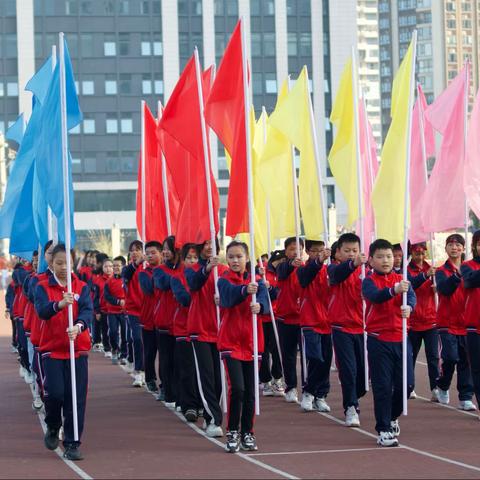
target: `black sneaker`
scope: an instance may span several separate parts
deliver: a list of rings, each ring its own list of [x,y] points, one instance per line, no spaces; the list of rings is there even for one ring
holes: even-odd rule
[[[65,458],[72,461],[76,461],[83,460],[83,456],[78,447],[73,445],[66,447],[63,456]]]
[[[165,394],[164,390],[160,387],[160,388],[156,397],[156,400],[159,401],[165,401]]]
[[[241,446],[242,450],[250,451],[254,451],[258,450],[255,437],[252,433],[246,433],[242,435],[241,443],[240,447]]]
[[[58,447],[59,443],[59,429],[55,429],[48,427],[44,437],[44,443],[47,449],[51,450],[55,450]]]
[[[239,451],[240,447],[240,436],[238,432],[236,431],[230,431],[226,433],[226,439],[227,439],[225,447],[226,452],[231,453],[236,453]]]
[[[204,408],[199,408],[197,412],[198,417],[204,417]]]
[[[148,382],[147,381],[146,385],[149,392],[156,393],[158,392],[158,388],[156,382],[153,380],[152,380]]]
[[[184,415],[187,421],[190,422],[195,422],[197,419],[198,418],[196,410],[192,409],[187,409]]]

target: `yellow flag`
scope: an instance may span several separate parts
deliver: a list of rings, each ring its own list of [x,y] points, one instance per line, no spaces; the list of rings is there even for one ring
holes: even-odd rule
[[[403,242],[404,232],[405,197],[408,125],[410,110],[413,106],[410,97],[410,85],[413,62],[413,44],[411,43],[398,70],[393,82],[391,106],[391,113],[392,121],[383,147],[379,172],[373,189],[372,200],[375,216],[378,238],[384,238],[395,244]]]
[[[358,192],[358,180],[356,152],[356,142],[353,93],[352,72],[352,62],[350,58],[345,66],[341,77],[338,91],[335,100],[330,118],[331,122],[336,126],[336,136],[328,157],[330,168],[337,184],[342,192],[348,207],[348,225],[352,225],[359,217]]]
[[[324,231],[324,225],[322,211],[322,198],[319,189],[318,175],[314,152],[312,130],[313,126],[310,117],[310,102],[307,71],[305,66],[286,98],[270,116],[270,124],[285,135],[289,140],[300,152],[299,199],[305,234],[308,239],[321,239]]]
[[[292,154],[290,142],[284,134],[268,123],[266,134],[266,142],[259,160],[258,171],[259,178],[269,204],[271,231],[272,238],[290,237],[295,235],[295,222],[293,202],[293,183]],[[281,104],[288,94],[288,82],[286,79],[279,93],[275,110],[280,108]]]

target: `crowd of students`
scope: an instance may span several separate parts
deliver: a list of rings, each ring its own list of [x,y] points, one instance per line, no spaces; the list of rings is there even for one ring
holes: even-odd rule
[[[252,279],[248,246],[235,240],[226,247],[226,265],[221,263],[210,240],[200,245],[186,244],[179,250],[172,235],[163,241],[131,242],[127,261],[122,255],[112,259],[99,251],[88,251],[72,276],[72,293],[67,293],[67,253],[64,245],[49,242],[42,248],[46,269],[41,273],[37,254],[30,263],[19,259],[6,295],[7,312],[12,322],[12,344],[19,357],[21,375],[34,386],[33,408],[45,408],[47,429],[44,439],[46,447],[53,450],[59,445],[59,430],[63,426],[66,459],[81,460],[80,442],[74,439],[70,382],[69,343],[74,340],[79,434],[83,431],[88,381],[88,353],[91,347],[133,375],[133,387],[145,387],[168,407],[180,410],[188,422],[196,422],[201,416],[207,437],[223,437],[222,425],[226,426],[226,452],[258,450],[254,431],[255,395],[254,336],[261,356],[259,376],[262,395],[284,397],[287,402],[300,404],[301,410],[327,412],[333,351],[342,392],[346,427],[360,427],[360,401],[371,382],[379,446],[397,446],[400,429],[398,420],[403,408],[402,369],[402,324],[408,320],[407,386],[410,398],[414,398],[414,366],[423,341],[425,347],[432,401],[449,404],[449,389],[456,368],[459,409],[474,410],[473,395],[480,401],[480,231],[474,233],[472,243],[473,260],[464,261],[465,239],[456,233],[446,239],[447,262],[437,269],[426,263],[426,244],[411,245],[407,282],[401,275],[403,254],[400,247],[380,239],[371,244],[367,255],[361,252],[360,240],[354,233],[343,234],[330,250],[322,241],[287,238],[282,249],[262,258]],[[68,305],[72,305],[74,326],[68,327]],[[254,313],[258,318],[256,336],[251,327]],[[224,423],[222,403],[227,404],[227,417]],[[297,377],[298,359],[302,378]]]

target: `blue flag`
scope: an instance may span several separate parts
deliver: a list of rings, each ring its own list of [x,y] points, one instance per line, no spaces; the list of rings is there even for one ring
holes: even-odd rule
[[[23,138],[25,128],[24,120],[24,116],[22,112],[16,120],[8,129],[5,134],[5,138],[10,141],[14,142],[18,145],[17,150],[20,146]]]

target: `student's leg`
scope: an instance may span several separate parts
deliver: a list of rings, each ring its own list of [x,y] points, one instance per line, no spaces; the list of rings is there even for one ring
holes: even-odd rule
[[[253,432],[255,412],[255,392],[254,369],[254,361],[242,361],[241,364],[244,383],[244,389],[241,419],[241,434],[249,433]]]
[[[240,422],[245,391],[245,385],[242,366],[242,361],[234,359],[230,357],[226,357],[224,361],[228,386],[227,411],[227,427],[228,431],[238,431],[240,427]]]
[[[86,403],[88,387],[88,355],[81,355],[75,361],[75,372],[77,395],[78,432],[79,441],[75,442],[74,438],[73,419],[72,390],[71,392],[71,373],[69,360],[64,360],[65,382],[65,400],[63,408],[64,426],[64,439],[63,443],[65,447],[72,445],[78,446],[83,432],[86,407]]]
[[[419,332],[411,330],[408,332],[408,336],[411,343],[412,348],[413,362],[413,366],[415,370],[416,360],[421,347],[423,337],[422,332]]]
[[[196,409],[200,407],[201,403],[198,392],[198,384],[196,374],[192,343],[187,341],[182,342],[182,372],[183,378],[182,387],[184,398],[184,405],[185,409]]]
[[[394,376],[392,400],[392,406],[391,421],[396,420],[402,414],[403,408],[403,365],[402,342],[395,342],[394,347],[395,356],[394,365]],[[407,343],[407,400],[414,388],[414,379],[413,356],[412,346],[409,340]]]
[[[156,357],[157,349],[155,334],[155,330],[147,330],[142,327],[142,336],[144,348],[144,356],[145,378],[145,382],[156,382],[155,361]]]
[[[290,325],[283,322],[281,324],[282,336],[281,334],[282,342],[282,350],[284,371],[284,375],[286,386],[286,392],[297,387],[298,380],[297,377],[297,355],[300,333],[300,327],[297,325]]]
[[[449,390],[457,362],[459,361],[457,337],[446,332],[440,332],[441,348],[442,346],[441,354],[442,362],[440,375],[436,383],[439,389],[446,391]]]
[[[219,402],[218,389],[221,394],[221,384],[218,379],[220,378],[219,367],[219,354],[215,347],[215,344],[193,340],[192,345],[193,349],[195,366],[197,375],[199,392],[205,412],[204,417],[208,424],[212,419],[216,425],[220,426],[222,423],[222,412]]]
[[[42,359],[42,363],[44,375],[44,392],[45,422],[50,429],[58,431],[62,425],[62,408],[64,404],[65,386],[67,385],[65,377],[64,360],[53,359],[45,355]]]
[[[127,315],[123,314],[119,314],[117,317],[119,322],[120,328],[120,358],[128,358],[129,363],[133,363],[133,349],[131,337],[129,341],[129,334],[128,319]],[[130,360],[130,355],[132,356]]]
[[[170,403],[175,401],[175,396],[173,383],[174,379],[173,373],[174,367],[174,346],[175,338],[167,333],[158,332],[158,347],[160,359],[160,375],[165,395],[165,401]]]
[[[132,330],[128,316],[129,315],[125,315],[126,329],[127,351],[127,358],[129,363],[133,364],[134,362],[134,350],[133,335]]]
[[[184,365],[183,365],[185,354],[184,344],[185,342],[177,338],[176,339],[175,349],[174,356],[174,366],[176,385],[176,405],[181,407],[183,414],[186,410],[184,406],[186,400],[184,390],[184,385],[185,381],[184,374]]]
[[[143,371],[144,367],[143,362],[143,357],[144,353],[143,351],[142,332],[142,328],[139,321],[139,317],[132,315],[128,315],[128,319],[132,336],[133,345],[134,363],[134,369],[137,371]]]
[[[17,320],[17,329],[18,347],[20,358],[21,365],[27,370],[30,371],[30,366],[28,356],[28,348],[27,339],[23,325],[23,318]]]
[[[273,379],[277,380],[281,379],[283,375],[282,366],[280,355],[277,343],[273,329],[273,324],[272,326],[272,333],[270,350],[272,359],[271,372]],[[278,332],[279,327],[278,326],[278,322],[275,320]]]
[[[466,336],[456,336],[458,353],[457,374],[457,388],[459,395],[459,400],[462,401],[472,400],[474,391],[470,365],[468,360],[467,341]]]
[[[16,321],[15,319],[11,318],[12,332],[12,347],[17,348],[18,348],[17,334]]]
[[[109,352],[111,351],[111,347],[109,339],[108,330],[108,325],[107,314],[103,313],[101,315],[100,325],[101,323],[102,343],[104,348],[104,352]]]
[[[107,318],[108,324],[108,330],[109,340],[111,348],[112,354],[118,354],[119,350],[119,321],[117,316],[113,314],[108,314]]]
[[[474,387],[474,392],[476,397],[477,403],[480,407],[480,334],[473,332],[467,332],[467,338],[468,352],[470,364],[472,379]]]
[[[267,322],[263,322],[262,326],[264,335],[264,350],[261,357],[261,362],[259,374],[259,379],[261,383],[266,383],[270,382],[272,378],[270,365],[271,347],[271,337],[273,334],[273,329],[271,323]]]
[[[338,368],[338,372],[341,384],[343,400],[343,407],[345,412],[350,406],[354,406],[358,410],[359,405],[356,390],[357,369],[355,351],[354,336],[334,329],[332,333],[333,344],[335,351],[335,355]]]
[[[213,368],[215,387],[215,392],[217,400],[219,404],[222,396],[222,389],[221,366],[221,362],[220,355],[218,351],[215,343],[210,343],[210,353],[212,358],[213,364]]]
[[[330,390],[330,373],[333,354],[331,334],[321,334],[322,357],[317,390],[315,396],[319,398],[326,398]]]
[[[362,398],[366,393],[365,365],[365,357],[364,334],[355,334],[354,337],[357,374],[356,381],[356,391],[357,399]]]
[[[439,375],[439,337],[438,332],[436,328],[434,328],[423,332],[425,347],[425,351],[427,360],[428,368],[428,374],[429,378],[430,390],[433,390],[436,386],[436,382]]]
[[[305,344],[305,352],[307,363],[307,377],[306,382],[303,387],[303,391],[312,395],[315,396],[318,388],[322,371],[321,369],[322,359],[322,347],[320,334],[317,333],[309,329],[303,329],[303,333]]]
[[[100,344],[102,339],[101,338],[101,320],[97,320],[96,314],[93,319],[93,343],[96,344]]]

